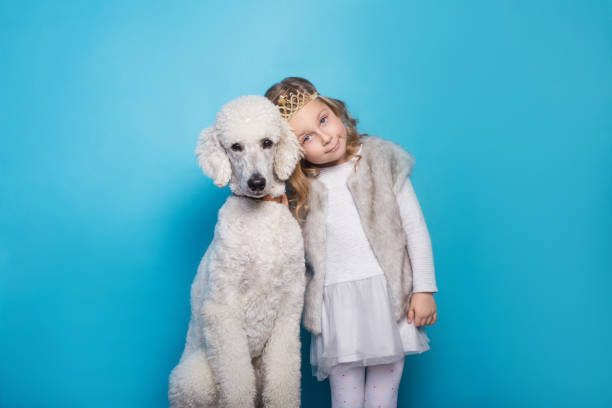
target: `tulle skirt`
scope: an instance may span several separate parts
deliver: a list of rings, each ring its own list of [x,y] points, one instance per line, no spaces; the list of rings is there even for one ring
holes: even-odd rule
[[[336,283],[325,286],[322,311],[322,331],[320,335],[312,335],[310,354],[313,375],[321,382],[338,366],[349,367],[384,364],[396,361],[408,354],[420,353],[429,350],[429,340],[424,327],[415,327],[413,323],[408,323],[405,315],[397,324],[393,317],[384,274],[379,274],[363,279]]]

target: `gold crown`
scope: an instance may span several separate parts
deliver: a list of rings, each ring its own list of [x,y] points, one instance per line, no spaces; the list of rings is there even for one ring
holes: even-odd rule
[[[281,116],[281,117],[287,121],[289,121],[293,115],[309,102],[319,96],[316,90],[312,95],[303,89],[297,89],[296,91],[290,92],[288,96],[282,95],[279,97],[277,106],[278,106]]]

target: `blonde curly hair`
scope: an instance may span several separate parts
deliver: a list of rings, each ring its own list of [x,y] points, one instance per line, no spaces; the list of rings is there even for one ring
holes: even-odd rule
[[[308,197],[310,190],[310,179],[318,176],[320,172],[315,165],[302,158],[288,181],[287,195],[289,202],[289,207],[292,213],[299,223],[302,225],[310,209],[307,203]],[[350,157],[358,157],[354,168],[362,157],[357,154],[360,144],[360,138],[368,134],[358,132],[356,128],[357,120],[350,115],[344,102],[340,100],[319,95],[317,98],[324,102],[345,125],[347,132],[347,141],[346,150]],[[311,94],[318,92],[314,85],[306,79],[299,77],[287,77],[272,86],[266,91],[265,96],[275,104],[278,105],[278,101],[280,96],[288,97],[289,93],[294,92],[298,89],[302,89]]]

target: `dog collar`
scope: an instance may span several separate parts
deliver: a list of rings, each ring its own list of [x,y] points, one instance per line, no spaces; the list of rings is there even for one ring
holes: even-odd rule
[[[244,195],[240,195],[234,194],[234,195],[242,197],[246,197],[255,200],[271,201],[276,202],[280,204],[287,204],[287,201],[286,194],[277,197],[273,197],[269,195],[260,198],[256,198]]]

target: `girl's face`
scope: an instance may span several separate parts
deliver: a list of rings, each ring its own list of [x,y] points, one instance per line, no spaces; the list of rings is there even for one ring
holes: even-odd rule
[[[320,167],[334,166],[348,160],[346,153],[347,131],[343,123],[325,103],[318,98],[309,102],[290,118],[289,124],[300,142],[304,150],[306,160]]]

